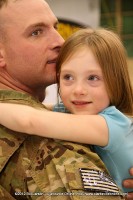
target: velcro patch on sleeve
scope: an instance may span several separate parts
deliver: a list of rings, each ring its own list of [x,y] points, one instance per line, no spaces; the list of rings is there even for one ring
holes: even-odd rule
[[[93,169],[81,168],[78,170],[80,170],[81,178],[82,178],[83,186],[84,190],[90,192],[94,192],[111,193],[118,193],[119,191],[118,187],[117,186],[111,177],[104,172],[97,170]]]

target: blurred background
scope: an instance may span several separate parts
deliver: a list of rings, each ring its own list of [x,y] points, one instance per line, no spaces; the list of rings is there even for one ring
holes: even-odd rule
[[[58,19],[59,21],[59,25],[58,30],[64,39],[67,39],[67,37],[77,30],[82,27],[93,27],[91,28],[104,27],[109,28],[115,30],[120,36],[122,40],[127,51],[127,57],[129,69],[129,71],[131,78],[132,84],[133,82],[133,1],[129,0],[46,0],[49,5]],[[56,103],[57,101],[57,93],[56,84],[53,85],[47,88],[46,93],[46,98],[44,102],[45,103]]]

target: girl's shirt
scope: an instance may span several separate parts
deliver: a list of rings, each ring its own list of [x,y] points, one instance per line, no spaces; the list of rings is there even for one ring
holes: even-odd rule
[[[122,182],[124,179],[131,178],[131,177],[128,172],[131,166],[132,168],[133,164],[133,123],[132,119],[128,117],[123,114],[117,109],[116,110],[115,106],[110,106],[104,110],[100,113],[98,114],[105,118],[108,127],[109,133],[109,142],[107,146],[103,147],[98,146],[94,145],[94,149],[99,156],[100,156],[107,168],[112,177],[117,184],[124,192],[129,192],[133,190],[131,189],[127,189],[122,187]],[[70,113],[69,112],[64,106],[63,103],[59,103],[61,104],[56,105],[53,110],[56,112]]]
[[[105,164],[112,177],[120,188],[125,192],[128,192],[133,190],[131,189],[126,189],[122,187],[122,182],[124,179],[131,178],[131,177],[128,172],[131,166],[132,168],[133,164],[133,123],[132,119],[128,117],[123,114],[117,109],[116,110],[115,106],[110,106],[100,113],[98,114],[105,118],[108,127],[109,133],[109,141],[107,146],[103,147],[98,146],[94,146],[94,148],[97,153],[101,158]]]

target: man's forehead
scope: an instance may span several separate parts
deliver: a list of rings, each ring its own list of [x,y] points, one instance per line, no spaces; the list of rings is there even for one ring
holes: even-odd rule
[[[2,20],[2,17],[4,21],[9,20],[10,22],[9,17],[11,20],[13,16],[13,20],[15,21],[15,18],[20,18],[21,21],[21,15],[23,19],[25,18],[30,19],[30,17],[34,18],[41,17],[41,14],[43,18],[44,17],[48,16],[49,17],[54,19],[52,20],[56,20],[56,18],[46,1],[42,0],[8,0],[8,4],[0,9],[0,16]],[[17,17],[14,16],[17,15]]]
[[[35,4],[36,2],[36,6],[38,4],[39,6],[39,3],[46,6],[47,5],[48,7],[48,3],[44,0],[0,0],[0,8],[1,10],[4,6],[4,8],[9,6],[10,7],[12,5],[18,4],[19,6],[19,4],[24,5],[28,7],[29,4]]]
[[[6,32],[10,34],[10,36],[16,32],[19,32],[20,34],[24,34],[30,31],[34,28],[35,28],[41,24],[41,26],[46,27],[56,27],[58,22],[57,18],[55,16],[49,7],[47,3],[43,0],[9,0],[10,2],[7,6],[3,7],[0,11],[0,24],[1,30],[5,30]]]

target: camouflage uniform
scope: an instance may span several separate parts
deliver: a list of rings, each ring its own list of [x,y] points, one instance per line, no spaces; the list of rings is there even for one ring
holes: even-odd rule
[[[25,134],[15,132],[8,129],[0,125],[0,194],[0,200],[63,200],[90,200],[95,199],[100,200],[105,199],[112,200],[116,200],[125,199],[121,196],[86,196],[83,187],[79,170],[81,167],[85,168],[89,168],[98,169],[106,171],[106,170],[102,162],[97,155],[88,148],[88,145],[84,145],[76,143],[62,141],[58,140],[48,139],[36,136],[29,136]],[[40,102],[38,102],[32,97],[27,94],[22,93],[13,91],[0,90],[0,102],[6,102],[23,104],[30,105],[37,108],[44,107]]]

